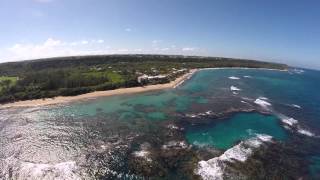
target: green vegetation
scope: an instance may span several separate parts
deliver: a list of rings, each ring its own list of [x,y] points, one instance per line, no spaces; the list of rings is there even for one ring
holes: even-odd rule
[[[18,78],[16,77],[0,76],[0,92],[4,90],[8,89],[16,84]]]
[[[109,90],[124,87],[131,87],[145,85],[138,82],[138,77],[144,74],[151,76],[165,75],[165,78],[144,82],[145,83],[165,83],[174,79],[184,73],[181,69],[220,67],[237,67],[260,68],[285,69],[289,67],[285,66],[287,65],[241,59],[222,58],[210,57],[180,56],[154,55],[106,55],[102,56],[91,56],[69,57],[54,58],[37,60],[6,63],[0,64],[0,103],[12,102],[12,101],[62,96],[69,96],[102,90]]]

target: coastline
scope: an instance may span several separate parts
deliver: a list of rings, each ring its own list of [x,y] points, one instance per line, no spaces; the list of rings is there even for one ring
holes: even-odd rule
[[[160,90],[165,89],[175,88],[179,86],[192,77],[193,74],[199,71],[206,70],[230,69],[252,69],[263,70],[284,71],[288,71],[287,69],[283,70],[278,69],[258,68],[233,67],[218,67],[216,68],[208,68],[196,69],[192,69],[187,73],[183,75],[168,83],[164,84],[149,85],[141,87],[121,88],[113,90],[99,91],[73,96],[60,96],[53,98],[39,99],[19,101],[0,105],[0,109],[4,108],[21,107],[33,107],[51,105],[60,104],[83,100],[94,99],[100,97],[104,97],[117,95],[130,94],[140,93],[144,92]]]
[[[113,90],[101,91],[97,91],[89,93],[79,95],[75,96],[59,96],[54,98],[40,99],[31,100],[19,101],[11,103],[0,105],[0,108],[24,107],[33,107],[51,105],[67,103],[74,101],[85,100],[92,99],[100,97],[104,97],[116,95],[131,94],[144,92],[160,90],[165,89],[175,88],[182,84],[187,80],[195,73],[200,69],[191,69],[189,72],[175,79],[175,80],[168,83],[164,84],[149,85],[141,87],[121,88]]]

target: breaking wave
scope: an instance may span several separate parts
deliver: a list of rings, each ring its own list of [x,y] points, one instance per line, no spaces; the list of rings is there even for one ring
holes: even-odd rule
[[[30,162],[21,161],[17,159],[12,156],[5,159],[1,162],[4,166],[2,170],[5,172],[1,172],[0,175],[1,176],[6,179],[44,179],[67,180],[78,180],[83,179],[80,177],[84,177],[84,174],[78,174],[79,170],[77,165],[75,161],[68,161],[55,164],[36,163]],[[11,171],[14,170],[15,172],[14,174],[10,174],[9,171]]]
[[[271,103],[270,103],[265,100],[269,100],[268,99],[264,97],[261,97],[257,98],[254,102],[254,103],[266,108],[266,107],[271,106]]]
[[[315,137],[315,134],[308,130],[304,129],[303,129],[300,127],[298,127],[297,132],[303,135],[305,135],[311,137]]]
[[[300,69],[294,69],[290,72],[292,72],[296,74],[301,74],[305,72],[304,70]]]
[[[37,164],[28,162],[24,162],[21,164],[22,168],[21,169],[21,173],[22,177],[31,177],[35,179],[52,179],[50,178],[59,179],[68,179],[73,180],[78,179],[82,179],[75,173],[77,169],[76,163],[74,161],[70,161],[68,162],[64,162],[52,165],[50,164]]]
[[[294,104],[291,105],[291,106],[296,108],[301,109],[301,106]]]
[[[205,180],[223,180],[224,178],[224,170],[227,166],[228,163],[232,163],[237,161],[244,162],[253,154],[254,150],[258,148],[263,144],[267,142],[271,142],[272,140],[272,136],[259,134],[254,137],[247,140],[243,141],[224,152],[223,154],[218,157],[213,158],[208,160],[209,161],[200,161],[196,170],[195,169],[195,173],[199,175]]]
[[[232,91],[240,91],[242,90],[234,86],[231,86],[230,89]]]
[[[231,76],[227,78],[234,80],[239,80],[240,78],[239,77]]]
[[[150,152],[145,150],[140,150],[142,151],[137,151],[133,152],[133,154],[135,157],[142,158],[149,162],[153,161],[151,160],[153,159],[149,158]]]
[[[301,127],[299,124],[299,121],[293,118],[285,116],[286,115],[279,114],[281,115],[278,115],[281,120],[281,122],[285,125],[283,126],[287,129],[295,130],[297,133],[311,137],[315,137],[316,135],[310,131]]]
[[[290,126],[296,125],[298,122],[299,121],[293,118],[284,118],[280,120],[285,124],[286,124]]]
[[[199,118],[205,116],[209,116],[213,114],[213,112],[211,111],[206,111],[206,112],[194,114],[186,114],[185,116],[189,118]]]

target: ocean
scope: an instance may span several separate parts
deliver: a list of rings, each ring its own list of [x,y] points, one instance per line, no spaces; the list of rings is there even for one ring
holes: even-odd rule
[[[0,110],[0,179],[153,179],[267,179],[320,179],[320,72],[312,70],[296,70],[282,71],[255,69],[205,69],[197,72],[192,77],[176,88],[143,93],[99,98],[63,104],[38,107],[8,108]]]

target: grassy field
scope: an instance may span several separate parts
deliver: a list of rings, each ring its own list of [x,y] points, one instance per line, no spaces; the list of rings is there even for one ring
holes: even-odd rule
[[[124,82],[124,81],[123,77],[119,74],[114,72],[108,72],[106,73],[109,80],[113,83],[119,83]]]
[[[88,78],[96,79],[101,78],[106,78],[109,82],[114,83],[120,83],[125,81],[123,77],[118,73],[116,72],[108,71],[104,72],[106,71],[100,72],[93,71],[89,72],[83,73],[84,76]]]

